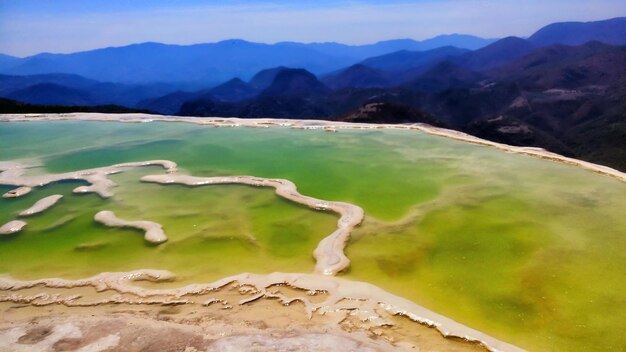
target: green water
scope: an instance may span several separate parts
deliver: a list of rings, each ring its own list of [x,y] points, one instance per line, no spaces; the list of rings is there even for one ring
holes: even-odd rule
[[[289,129],[217,128],[177,123],[133,124],[67,121],[0,123],[0,160],[39,158],[48,172],[63,172],[129,161],[164,159],[176,161],[184,172],[200,176],[243,174],[293,180],[301,193],[323,199],[346,201],[362,206],[367,214],[363,225],[354,233],[346,251],[353,264],[344,277],[368,281],[489,334],[533,351],[623,351],[626,343],[626,185],[614,179],[574,167],[410,131],[357,130],[335,133]],[[53,184],[16,199],[0,199],[0,224],[15,219],[18,213],[46,195],[60,193],[66,196],[48,212],[27,219],[28,227],[20,234],[0,239],[0,272],[20,278],[59,277],[78,278],[102,272],[150,268],[171,270],[180,276],[182,283],[210,281],[241,272],[311,272],[314,266],[312,252],[319,240],[335,230],[336,215],[313,211],[275,196],[273,190],[234,185],[191,188],[140,183],[141,175],[164,172],[156,166],[111,176],[118,185],[113,198],[104,200],[95,195],[71,195],[78,182]],[[170,241],[157,247],[147,245],[138,231],[106,228],[93,222],[93,215],[100,210],[113,210],[120,218],[157,221],[163,225]],[[11,188],[0,186],[2,193]]]

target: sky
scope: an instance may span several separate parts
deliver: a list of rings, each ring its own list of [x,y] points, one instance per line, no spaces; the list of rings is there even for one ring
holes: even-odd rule
[[[142,0],[0,0],[0,53],[23,57],[42,52],[66,53],[111,46],[118,46],[149,41],[176,44],[206,43],[235,38],[258,42],[273,43],[282,41],[319,42],[333,41],[349,44],[366,44],[388,39],[409,38],[420,40],[442,34],[463,33],[489,38],[497,38],[512,35],[526,37],[546,24],[564,21],[589,21],[626,16],[626,1],[622,0],[400,0],[381,1],[329,0],[286,1],[254,0],[250,1]]]

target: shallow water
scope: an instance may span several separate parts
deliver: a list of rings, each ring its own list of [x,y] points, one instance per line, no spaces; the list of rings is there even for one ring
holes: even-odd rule
[[[353,262],[345,277],[371,282],[472,327],[530,350],[555,351],[602,351],[626,349],[625,323],[626,255],[626,185],[618,180],[570,166],[410,131],[388,130],[342,130],[338,133],[282,128],[218,128],[178,123],[124,123],[63,121],[0,123],[0,160],[37,158],[48,172],[64,172],[130,161],[165,159],[177,162],[182,171],[196,176],[247,175],[291,179],[302,194],[322,199],[352,202],[366,211],[365,223],[355,231],[345,252]],[[319,241],[335,229],[336,215],[314,211],[277,197],[272,190],[237,185],[193,187],[139,183],[140,176],[164,172],[159,167],[146,167],[110,177],[118,184],[113,198],[104,200],[94,194],[72,195],[77,182],[53,184],[16,199],[0,199],[0,225],[11,220],[43,196],[62,193],[65,197],[47,212],[26,219],[28,227],[20,234],[0,239],[0,272],[19,278],[61,277],[78,278],[106,271],[123,271],[143,268],[168,269],[179,275],[183,283],[210,281],[241,272],[311,272],[315,263],[311,254]],[[94,213],[110,209],[123,219],[155,221],[162,224],[170,241],[158,247],[147,245],[139,231],[107,228],[92,221]],[[12,188],[0,186],[2,194]]]

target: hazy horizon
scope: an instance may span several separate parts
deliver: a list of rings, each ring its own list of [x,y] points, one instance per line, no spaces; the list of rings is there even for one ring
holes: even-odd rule
[[[547,24],[566,21],[590,21],[626,16],[626,2],[613,0],[579,1],[558,0],[547,3],[537,0],[521,3],[510,0],[496,1],[431,0],[419,1],[394,0],[389,2],[369,1],[343,1],[337,0],[286,2],[261,0],[253,1],[213,1],[209,3],[194,0],[171,2],[160,0],[148,2],[103,1],[78,2],[74,0],[44,1],[27,0],[16,2],[0,0],[0,53],[22,57],[44,52],[66,53],[147,42],[155,42],[182,45],[217,42],[230,39],[238,39],[269,44],[287,41],[308,43],[313,42],[335,42],[353,45],[369,44],[381,41],[405,38],[423,40],[446,34],[466,34],[486,38],[499,38],[512,35],[526,37]]]

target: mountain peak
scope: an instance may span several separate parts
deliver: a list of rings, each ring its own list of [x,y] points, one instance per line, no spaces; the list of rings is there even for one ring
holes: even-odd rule
[[[535,47],[532,43],[524,39],[517,37],[511,36],[499,40],[485,47],[467,54],[464,58],[465,65],[472,69],[481,71],[488,70],[507,62],[523,56],[531,52]]]
[[[253,97],[259,92],[254,87],[238,78],[234,78],[226,82],[211,89],[207,95],[208,98],[212,98],[219,101],[226,102],[233,102],[245,100]]]
[[[315,75],[304,69],[297,68],[293,69],[283,69],[277,73],[271,85],[262,92],[262,95],[268,96],[305,97],[327,93],[329,89],[323,83],[319,81]]]
[[[241,39],[226,39],[228,40],[223,40],[216,43],[217,44],[239,45],[253,44],[254,43]]]
[[[223,85],[237,85],[248,84],[239,78],[237,77],[236,77],[234,78],[233,78],[224,83]]]
[[[348,87],[355,88],[377,88],[386,87],[390,85],[392,81],[385,72],[369,67],[363,64],[355,64],[335,74],[327,76],[323,80],[323,82],[333,89],[340,89]]]
[[[455,63],[445,60],[436,64],[421,75],[416,79],[408,83],[406,86],[419,91],[430,92],[437,92],[449,89],[467,88],[484,77],[482,75]]]
[[[288,68],[284,66],[277,66],[279,67],[270,68],[262,70],[257,73],[253,76],[249,82],[251,86],[255,87],[257,89],[263,90],[271,85],[275,78],[278,73]]]
[[[375,69],[392,71],[405,70],[417,68],[430,65],[434,62],[450,57],[459,56],[468,52],[468,50],[447,46],[425,51],[412,51],[402,50],[372,58],[362,61],[361,64]]]
[[[622,45],[626,44],[626,17],[619,17],[601,21],[583,22],[563,22],[550,24],[542,28],[529,37],[529,41],[541,46],[545,46],[554,44],[575,45],[580,45],[590,41],[594,40],[613,45]]]

